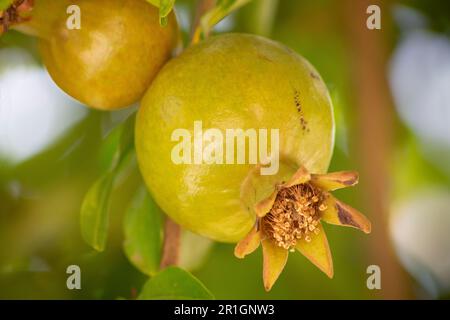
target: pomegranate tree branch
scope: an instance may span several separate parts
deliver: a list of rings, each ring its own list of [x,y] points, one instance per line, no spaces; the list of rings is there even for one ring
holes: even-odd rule
[[[215,6],[216,2],[215,0],[198,0],[191,30],[191,35],[192,43],[197,43],[200,39],[201,28],[200,23],[201,25],[201,19],[204,14],[210,10]]]
[[[179,260],[181,239],[181,227],[173,221],[168,217],[166,217],[165,225],[164,230],[164,239],[162,257],[160,265],[161,269],[165,268],[172,265],[177,265]],[[192,43],[196,43],[199,39],[200,36],[199,32],[200,21],[203,14],[213,8],[216,2],[215,0],[198,0],[195,13],[194,21],[192,27]]]
[[[173,221],[168,217],[166,217],[165,225],[164,230],[164,237],[163,250],[161,262],[160,267],[162,269],[172,265],[177,265],[179,258],[180,249],[181,227]]]
[[[0,35],[7,32],[10,26],[27,20],[29,19],[21,16],[30,12],[33,6],[33,0],[14,0],[8,8],[4,10],[0,10]]]
[[[382,267],[385,286],[380,293],[386,299],[404,299],[409,297],[409,290],[404,272],[399,264],[390,240],[388,224],[389,214],[389,197],[388,189],[390,184],[389,161],[393,146],[392,103],[385,72],[388,54],[387,36],[392,28],[387,14],[383,21],[383,30],[369,30],[366,26],[367,15],[366,10],[370,5],[375,3],[381,7],[383,12],[388,12],[387,3],[380,0],[365,0],[357,1],[347,0],[342,7],[349,34],[348,42],[351,49],[352,73],[357,106],[356,112],[358,121],[357,143],[360,151],[361,172],[367,182],[360,185],[365,189],[365,193],[371,196],[366,199],[367,209],[370,213],[370,218],[375,226],[372,231],[371,254],[372,261]]]
[[[165,268],[172,265],[177,265],[179,258],[180,253],[181,235],[181,230],[180,226],[173,221],[168,217],[166,217],[165,225],[164,230],[164,239],[162,257],[160,265],[161,269]],[[200,27],[201,17],[208,11],[213,8],[216,2],[215,0],[198,0],[195,13],[194,21],[192,27],[192,43],[196,43],[199,39],[200,35]]]

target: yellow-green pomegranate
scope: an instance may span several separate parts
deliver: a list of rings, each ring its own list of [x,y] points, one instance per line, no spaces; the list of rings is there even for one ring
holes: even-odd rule
[[[87,105],[98,109],[109,110],[127,107],[141,98],[164,63],[169,59],[178,39],[178,29],[174,13],[169,15],[167,27],[160,26],[158,9],[144,0],[80,0],[76,1],[62,0],[35,0],[30,22],[18,26],[18,28],[35,34],[40,37],[40,50],[44,63],[54,81],[68,94]]]
[[[287,180],[303,165],[311,173],[323,173],[327,170],[332,153],[334,134],[334,124],[332,106],[326,86],[315,69],[303,58],[285,46],[261,37],[242,34],[228,34],[211,38],[190,48],[164,66],[145,95],[137,117],[136,130],[136,147],[139,165],[147,186],[161,208],[174,220],[187,229],[218,241],[237,242],[249,232],[256,220],[254,205],[275,191],[278,185]]]

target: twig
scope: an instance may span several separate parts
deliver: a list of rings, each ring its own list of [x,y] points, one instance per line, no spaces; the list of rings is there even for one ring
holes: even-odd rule
[[[168,217],[166,217],[165,225],[164,230],[164,240],[162,256],[160,267],[162,269],[172,265],[177,265],[179,259],[181,239],[181,230],[180,226],[173,221]],[[192,28],[192,43],[195,43],[199,41],[200,37],[201,27],[200,29],[201,18],[203,14],[213,8],[215,4],[216,0],[198,0],[194,21]]]
[[[35,0],[15,0],[6,10],[0,11],[0,37],[4,33],[6,33],[11,26],[23,22],[30,20],[28,17],[23,17],[22,14],[26,14],[31,11]]]
[[[357,1],[347,0],[342,7],[349,32],[349,42],[351,50],[352,71],[353,81],[357,90],[355,90],[357,107],[356,112],[358,119],[358,137],[357,141],[360,152],[361,170],[367,183],[361,185],[370,196],[366,200],[367,209],[371,211],[370,218],[374,226],[371,237],[372,241],[371,245],[372,259],[383,269],[383,290],[379,293],[386,299],[403,299],[409,297],[409,292],[404,273],[399,264],[389,239],[387,224],[389,211],[388,194],[387,189],[389,185],[389,155],[392,149],[393,130],[392,125],[392,103],[387,82],[383,70],[386,70],[387,58],[386,34],[391,30],[388,19],[383,20],[383,31],[366,29],[366,8],[374,2],[384,8],[387,4],[379,0],[373,1],[365,0]],[[385,8],[383,12],[389,12]]]
[[[200,39],[201,33],[202,32],[201,25],[201,19],[203,15],[214,7],[216,2],[215,0],[198,0],[195,13],[194,21],[192,25],[191,32],[191,43],[193,44],[197,43]]]
[[[181,230],[180,226],[173,221],[167,216],[165,223],[164,234],[163,255],[161,261],[160,267],[162,269],[172,265],[177,265],[179,259],[180,247]]]

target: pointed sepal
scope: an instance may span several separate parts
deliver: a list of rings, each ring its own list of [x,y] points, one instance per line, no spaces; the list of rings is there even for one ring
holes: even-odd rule
[[[276,281],[283,270],[286,264],[288,256],[288,251],[278,246],[270,239],[262,240],[263,256],[263,279],[265,290],[268,291],[272,288],[273,285]]]
[[[257,217],[262,218],[270,211],[276,199],[278,193],[277,189],[268,197],[262,200],[255,205],[254,209]]]
[[[296,249],[301,253],[328,276],[330,278],[332,278],[334,273],[333,269],[333,265],[332,258],[327,238],[324,230],[320,222],[317,227],[320,230],[318,234],[311,235],[311,239],[309,242],[302,238],[297,242]]]
[[[307,171],[305,167],[301,166],[287,182],[281,185],[281,188],[288,188],[292,186],[306,183],[310,181],[311,177],[310,173]]]
[[[361,213],[357,210],[338,200],[329,193],[324,203],[327,207],[322,213],[321,219],[326,222],[330,224],[345,226],[356,228],[361,230],[367,234],[371,232],[371,224],[369,220]]]
[[[353,171],[343,171],[339,172],[336,172],[324,174],[311,174],[311,183],[315,186],[325,191],[331,191],[348,187],[356,185],[358,182],[359,177],[357,172]]]
[[[257,227],[255,224],[255,227],[248,233],[246,237],[241,240],[236,246],[234,252],[234,253],[236,257],[241,259],[245,257],[247,255],[253,252],[259,247],[261,240],[261,231],[257,231]]]

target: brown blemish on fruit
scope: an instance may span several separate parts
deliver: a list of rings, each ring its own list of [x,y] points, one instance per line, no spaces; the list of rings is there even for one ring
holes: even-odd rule
[[[298,112],[301,113],[302,113],[301,105],[299,96],[299,92],[297,91],[295,91],[294,94],[294,101]]]
[[[356,223],[353,219],[351,215],[343,207],[338,204],[340,203],[336,203],[336,206],[335,206],[337,210],[338,216],[339,221],[344,225],[355,226],[353,227],[360,228],[359,224]]]
[[[300,123],[303,130],[309,132],[310,130],[307,125],[308,125],[308,122],[305,120],[301,104],[299,91],[295,90],[294,93],[294,102],[297,110],[300,116]]]
[[[310,75],[313,79],[320,80],[320,78],[316,73],[312,72],[310,72]]]
[[[294,50],[289,47],[285,45],[282,45],[282,46],[287,53],[296,55],[297,54]]]
[[[266,61],[271,62],[272,62],[274,61],[265,55],[261,53],[259,53],[257,54],[258,58],[259,58]]]

